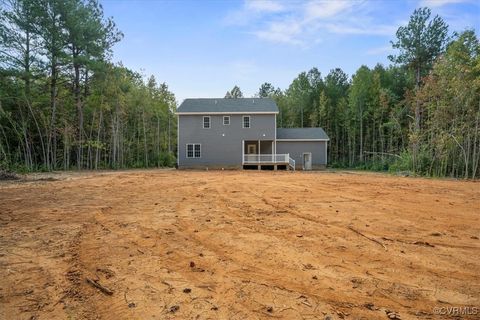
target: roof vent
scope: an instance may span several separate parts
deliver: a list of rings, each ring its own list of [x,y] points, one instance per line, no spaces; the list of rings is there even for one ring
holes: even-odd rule
[[[253,105],[255,102],[255,100],[253,98],[252,101]]]
[[[217,100],[215,100],[215,106],[217,104]]]

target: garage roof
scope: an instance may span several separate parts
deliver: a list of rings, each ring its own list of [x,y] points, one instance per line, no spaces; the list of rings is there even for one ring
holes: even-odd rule
[[[194,99],[185,99],[177,110],[177,114],[188,113],[278,113],[278,108],[275,102],[269,98],[233,98],[229,99],[225,98],[198,98]]]
[[[328,136],[322,128],[277,128],[277,139],[292,140],[329,140]]]

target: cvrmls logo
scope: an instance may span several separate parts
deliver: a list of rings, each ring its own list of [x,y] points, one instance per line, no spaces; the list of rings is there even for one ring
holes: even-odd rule
[[[456,315],[454,316],[463,315],[475,315],[479,314],[479,308],[477,307],[467,307],[469,306],[462,307],[458,307],[448,306],[446,307],[435,307],[433,311],[434,311],[434,314],[447,315]]]

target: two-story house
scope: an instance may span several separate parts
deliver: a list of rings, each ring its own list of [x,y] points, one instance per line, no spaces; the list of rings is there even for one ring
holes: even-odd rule
[[[297,169],[308,170],[325,167],[327,163],[327,144],[329,139],[322,128],[277,128],[276,119],[279,111],[275,102],[269,98],[241,98],[231,99],[210,98],[206,99],[185,99],[177,110],[178,124],[178,143],[177,162],[178,168],[220,168]]]

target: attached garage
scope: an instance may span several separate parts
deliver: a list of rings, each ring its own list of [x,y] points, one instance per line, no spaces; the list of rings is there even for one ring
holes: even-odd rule
[[[282,153],[289,154],[290,157],[295,160],[295,164],[296,170],[303,170],[322,169],[326,167],[327,163],[327,145],[329,138],[322,128],[277,128],[276,153]]]

